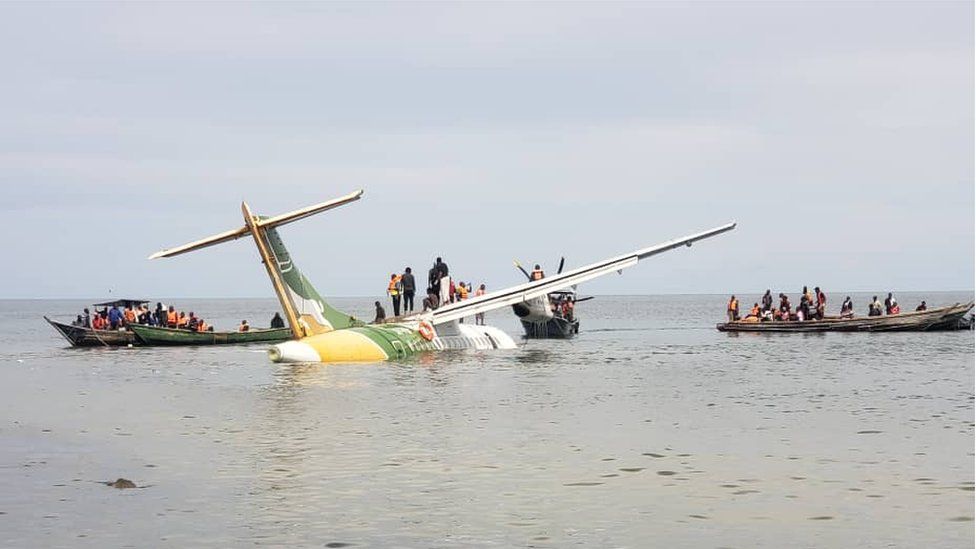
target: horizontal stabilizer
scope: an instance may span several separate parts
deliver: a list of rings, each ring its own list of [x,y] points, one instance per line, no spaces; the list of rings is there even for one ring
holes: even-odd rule
[[[263,228],[272,228],[290,223],[350,203],[362,197],[363,191],[359,190],[347,195],[328,201],[276,216],[257,220],[256,225]],[[250,229],[246,225],[237,229],[228,231],[177,247],[163,250],[150,255],[148,259],[171,257],[219,244],[235,240],[250,233]]]
[[[639,260],[683,246],[689,246],[693,243],[735,229],[735,222],[684,237],[565,272],[555,276],[519,285],[464,301],[444,306],[430,313],[426,313],[433,324],[437,325],[458,320],[462,318],[523,302],[635,265]]]

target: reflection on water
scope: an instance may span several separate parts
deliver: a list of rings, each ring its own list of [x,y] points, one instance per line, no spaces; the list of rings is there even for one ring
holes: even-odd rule
[[[722,334],[713,329],[723,313],[724,297],[670,296],[643,298],[603,298],[581,305],[582,335],[574,341],[530,340],[514,351],[426,353],[402,362],[342,365],[275,365],[268,362],[263,347],[68,350],[41,321],[29,326],[55,303],[0,302],[0,457],[0,543],[4,546],[232,545],[395,546],[647,546],[650,539],[681,547],[832,546],[971,546],[973,542],[973,334]],[[218,301],[192,304],[219,322],[271,314],[274,300],[245,303]],[[508,311],[490,315],[489,321],[518,335],[518,321]],[[121,477],[148,488],[118,491],[99,483]],[[966,296],[925,296],[929,302],[965,300]],[[339,304],[369,310],[371,298]]]

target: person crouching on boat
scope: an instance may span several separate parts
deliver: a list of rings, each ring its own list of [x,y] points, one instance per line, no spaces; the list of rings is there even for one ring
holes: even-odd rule
[[[744,322],[760,322],[760,317],[761,311],[758,303],[754,303],[753,307],[750,310],[746,317],[741,320]]]
[[[882,305],[877,296],[873,296],[872,301],[869,305],[869,316],[882,316]]]
[[[727,310],[728,321],[731,322],[735,321],[739,319],[739,308],[738,301],[735,295],[732,295],[728,303]]]
[[[250,328],[249,324],[248,324],[247,320],[242,320],[241,323],[238,328],[238,332],[248,332]]]
[[[927,309],[926,301],[923,300],[919,306],[916,309],[917,312],[924,311],[928,310]]]
[[[841,318],[853,318],[854,314],[853,309],[853,304],[850,296],[847,296],[842,304],[840,315]]]
[[[200,332],[205,332],[210,328],[207,324],[202,318],[198,318],[196,324],[195,331]]]

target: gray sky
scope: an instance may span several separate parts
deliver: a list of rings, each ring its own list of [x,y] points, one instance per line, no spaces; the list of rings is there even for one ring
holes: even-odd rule
[[[686,293],[799,289],[804,284],[839,290],[973,289],[974,274],[974,18],[972,3],[700,3],[382,4],[0,3],[0,209],[7,224],[0,243],[8,258],[0,272],[0,297],[211,296],[271,296],[271,288],[249,240],[167,260],[147,261],[151,252],[241,225],[240,200],[269,215],[365,188],[364,200],[281,230],[296,262],[324,295],[379,295],[390,273],[408,264],[425,271],[434,256],[442,255],[460,278],[497,288],[521,281],[511,259],[553,268],[562,254],[574,266],[735,220],[740,229],[585,286],[593,293]]]

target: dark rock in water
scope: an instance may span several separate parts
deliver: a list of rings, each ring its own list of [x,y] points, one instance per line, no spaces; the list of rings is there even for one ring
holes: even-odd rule
[[[137,488],[137,485],[131,481],[120,477],[116,481],[112,482],[105,482],[106,485],[112,487],[119,489],[124,489]]]

